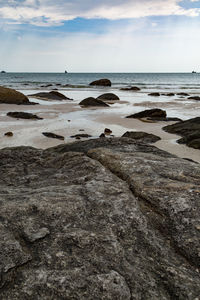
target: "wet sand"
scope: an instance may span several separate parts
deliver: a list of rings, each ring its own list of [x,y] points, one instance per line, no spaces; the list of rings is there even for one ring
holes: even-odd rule
[[[86,133],[92,135],[93,138],[97,138],[104,130],[107,127],[111,129],[114,136],[121,136],[127,131],[142,131],[160,136],[161,140],[154,144],[156,146],[161,149],[169,152],[183,158],[188,158],[200,163],[200,151],[175,143],[181,137],[163,132],[162,127],[174,122],[167,122],[145,123],[135,119],[127,119],[124,117],[132,112],[133,104],[123,100],[116,103],[107,108],[82,108],[78,105],[79,99],[76,101],[64,101],[60,102],[44,101],[40,101],[40,105],[36,105],[30,106],[1,104],[0,121],[0,148],[19,146],[21,145],[44,149],[64,143],[73,142],[75,139],[69,137],[79,133]],[[22,111],[36,114],[44,120],[18,120],[5,115],[10,111]],[[48,138],[42,135],[42,132],[52,132],[66,137],[64,141]],[[11,137],[4,136],[4,132],[12,131],[14,135]],[[142,110],[142,103],[137,108],[138,111]],[[35,98],[34,102],[39,102]],[[147,107],[151,106],[149,102]],[[33,101],[32,97],[30,100]]]

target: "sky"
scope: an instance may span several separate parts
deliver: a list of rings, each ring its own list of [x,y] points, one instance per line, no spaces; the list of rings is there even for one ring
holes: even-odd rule
[[[183,72],[200,71],[200,1],[196,0],[66,0],[0,0],[0,70],[5,70],[9,72],[63,72],[67,70],[71,72]]]

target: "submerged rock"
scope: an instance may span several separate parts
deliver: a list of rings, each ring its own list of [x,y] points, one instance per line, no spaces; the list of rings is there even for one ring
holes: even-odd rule
[[[19,119],[28,119],[37,120],[41,120],[44,118],[41,118],[34,114],[25,112],[9,112],[8,111],[7,116]]]
[[[54,134],[56,133],[47,132],[43,132],[42,134],[47,137],[49,138],[53,138],[61,140],[64,140],[64,137],[60,135]]]
[[[200,117],[196,117],[198,118],[194,118],[184,121],[171,125],[163,127],[163,130],[168,131],[166,132],[177,134],[183,137],[176,142],[185,144],[188,146],[196,149],[200,149]]]
[[[138,141],[144,142],[145,143],[154,143],[161,139],[161,138],[153,134],[145,133],[147,132],[132,131],[128,131],[121,136],[124,137],[125,137],[137,140]]]
[[[177,122],[181,122],[183,121],[179,118],[173,117],[151,117],[153,118],[149,117],[148,116],[147,120],[159,121],[172,122],[173,121]]]
[[[13,89],[2,87],[0,85],[0,103],[12,104],[25,105],[35,104],[37,103],[33,103],[29,102],[29,100],[25,95],[20,92],[17,91]]]
[[[69,98],[59,92],[58,92],[54,90],[55,91],[47,92],[41,92],[34,94],[29,95],[29,97],[32,97],[44,100],[73,100]]]
[[[157,97],[160,96],[160,93],[156,92],[152,92],[154,93],[149,93],[148,96],[153,96]]]
[[[28,147],[9,148],[0,150],[0,200],[1,204],[0,219],[0,295],[2,300],[25,299],[70,299],[85,300],[118,299],[122,300],[135,299],[186,299],[193,300],[198,298],[200,293],[199,251],[200,245],[199,201],[200,193],[200,165],[179,158],[157,148],[126,138],[98,139],[61,145],[44,151]]]
[[[187,98],[190,100],[193,100],[200,101],[200,96],[192,96]]]
[[[81,138],[86,138],[93,137],[91,135],[87,134],[77,134],[69,137],[74,138],[78,138],[76,137]]]
[[[122,88],[119,90],[126,91],[140,91],[141,89],[139,87],[133,86],[132,87]]]
[[[112,93],[107,93],[103,94],[97,97],[97,99],[99,99],[103,101],[106,100],[106,101],[109,100],[120,100],[118,96]]]
[[[111,86],[112,85],[110,80],[108,79],[101,79],[94,81],[89,84],[89,85],[93,85],[92,86],[94,85],[99,86]]]
[[[173,93],[163,93],[160,95],[166,96],[170,96],[168,97],[172,96],[175,96],[175,94]]]
[[[103,100],[92,98],[94,97],[89,97],[85,99],[80,102],[79,105],[84,106],[104,106],[108,107],[110,106],[102,101]]]
[[[184,92],[179,92],[181,93],[177,93],[176,95],[181,96],[189,96],[189,94]]]
[[[126,117],[127,118],[144,118],[148,117],[155,118],[166,118],[166,111],[165,111],[161,109],[156,109],[158,108],[155,109],[145,110],[141,112],[137,113],[134,114]]]

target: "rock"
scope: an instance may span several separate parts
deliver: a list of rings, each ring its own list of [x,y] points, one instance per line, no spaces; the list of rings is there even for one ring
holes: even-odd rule
[[[200,117],[196,117],[198,118],[195,118],[184,121],[171,125],[170,125],[163,127],[163,130],[168,131],[166,132],[177,134],[183,137],[176,142],[186,144],[187,146],[192,147],[196,149],[200,149]]]
[[[34,94],[29,95],[29,97],[33,97],[38,99],[47,100],[73,100],[60,93],[56,91],[52,91],[50,92],[41,92]]]
[[[148,96],[153,96],[157,97],[160,96],[160,93],[156,92],[152,92],[154,93],[149,93]]]
[[[61,140],[64,140],[64,137],[60,135],[55,134],[50,132],[43,132],[42,134],[47,137],[49,138],[53,138]]]
[[[120,100],[118,96],[112,93],[107,93],[103,94],[96,98],[101,100],[103,101],[106,100]]]
[[[141,112],[137,113],[134,114],[126,117],[127,118],[144,118],[148,117],[155,118],[166,118],[166,111],[165,111],[161,109],[156,109],[158,108],[155,109],[145,110]]]
[[[69,137],[74,138],[78,138],[76,137],[82,138],[86,138],[93,137],[91,135],[87,134],[77,134]]]
[[[44,118],[41,118],[34,114],[25,112],[9,112],[8,111],[7,116],[19,119],[28,119],[37,120],[41,120]]]
[[[89,97],[85,99],[80,102],[79,105],[84,106],[104,106],[108,107],[110,106],[99,99],[96,99],[92,97]]]
[[[176,95],[181,96],[189,96],[189,94],[188,93],[180,92],[181,93],[177,93]]]
[[[172,96],[175,96],[175,94],[173,93],[163,93],[160,95],[166,96],[170,96],[168,97]]]
[[[105,138],[106,137],[105,133],[101,133],[99,137],[100,138]]]
[[[148,118],[147,119],[147,120],[160,121],[172,122],[173,121],[177,122],[181,122],[183,121],[179,118],[173,117],[164,117],[166,118],[162,117],[158,118],[159,117],[151,117],[153,118],[150,117]]]
[[[41,87],[50,87],[54,85],[52,84],[48,84],[44,85],[41,85]]]
[[[3,135],[5,136],[12,137],[13,136],[13,132],[7,132]]]
[[[133,139],[146,143],[154,143],[158,141],[159,140],[161,140],[161,138],[153,134],[145,133],[146,132],[132,131],[127,131],[126,133],[121,136],[124,137],[125,137]]]
[[[0,103],[14,104],[23,105],[27,105],[34,104],[36,103],[31,103],[26,96],[19,92],[13,89],[2,87],[0,85]]]
[[[89,84],[90,85],[95,86],[93,85],[100,86],[111,86],[111,81],[108,79],[101,79],[94,81]]]
[[[187,98],[190,100],[195,100],[200,101],[200,96],[192,96]]]
[[[108,128],[105,128],[104,130],[104,134],[109,135],[113,132]]]
[[[133,86],[132,87],[122,88],[119,90],[126,91],[140,91],[141,89],[139,87]]]
[[[200,291],[199,255],[200,241],[199,204],[200,178],[200,165],[179,158],[150,145],[143,144],[127,138],[104,138],[66,144],[46,150],[41,150],[28,147],[8,148],[0,150],[0,202],[1,206],[0,215],[0,292],[2,300],[25,299],[69,299],[86,300],[117,299],[121,300],[138,299],[186,299],[193,300],[199,297]]]

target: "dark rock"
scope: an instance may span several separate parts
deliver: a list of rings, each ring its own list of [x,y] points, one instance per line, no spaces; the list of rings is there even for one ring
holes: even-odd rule
[[[0,103],[14,104],[23,105],[27,105],[34,104],[36,103],[31,103],[26,96],[19,92],[13,89],[2,87],[0,85]]]
[[[189,96],[189,94],[188,93],[180,92],[181,93],[177,93],[176,95],[181,96]]]
[[[104,133],[101,133],[99,137],[100,138],[105,138],[106,137]]]
[[[160,95],[166,96],[170,96],[168,97],[172,96],[175,96],[175,94],[173,93],[163,93]]]
[[[200,96],[192,96],[187,98],[190,100],[195,100],[200,101]]]
[[[13,136],[13,132],[7,132],[3,135],[5,136],[12,137]]]
[[[82,138],[86,138],[93,137],[91,135],[87,134],[77,134],[73,136],[69,136],[72,138],[78,138],[76,137]]]
[[[92,86],[94,85],[99,86],[111,86],[111,81],[108,79],[100,79],[95,81],[94,81],[89,84],[89,85],[93,85]]]
[[[73,100],[60,93],[56,91],[52,91],[50,92],[41,92],[34,94],[29,95],[29,97],[33,97],[38,99],[47,100]]]
[[[181,122],[183,121],[179,118],[173,117],[169,117],[163,118],[165,117],[160,118],[156,117],[150,117],[148,118],[147,119],[147,120],[160,121],[164,121],[169,122],[173,121],[177,122]]]
[[[119,90],[126,91],[140,91],[141,89],[139,87],[133,86],[132,87],[122,88]]]
[[[112,132],[109,128],[105,128],[104,130],[104,134],[110,135]]]
[[[149,93],[148,96],[153,96],[157,97],[160,96],[160,93],[156,92],[152,92],[154,93]]]
[[[50,87],[54,85],[52,84],[48,84],[44,85],[41,85],[41,87]]]
[[[135,131],[130,131],[132,132],[127,131],[126,133],[121,136],[124,137],[125,137],[133,139],[146,143],[154,143],[161,139],[161,138],[153,134],[151,134],[143,132]]]
[[[106,107],[110,106],[99,99],[96,99],[92,97],[89,97],[85,99],[80,102],[79,105],[84,106],[108,106]]]
[[[106,100],[120,100],[118,96],[112,93],[107,93],[103,94],[96,98],[101,100],[103,101]]]
[[[155,118],[166,118],[166,111],[165,111],[161,109],[152,109],[148,110],[145,110],[141,112],[137,113],[134,114],[126,117],[127,118],[144,118],[148,117]]]
[[[102,139],[71,143],[43,151],[29,147],[9,148],[0,150],[0,202],[1,206],[0,217],[0,292],[2,300],[25,299],[86,300],[117,299],[121,300],[138,299],[161,299],[165,300],[180,299],[194,300],[200,296],[200,279],[199,266],[200,230],[199,217],[200,165],[179,158],[150,145],[138,143],[132,139],[122,138]]]
[[[195,118],[184,121],[171,125],[164,127],[163,126],[163,130],[168,131],[166,132],[177,134],[183,137],[183,138],[180,139],[179,138],[178,143],[182,143],[188,145],[186,146],[192,147],[196,149],[200,149],[200,117],[196,117],[198,118]]]
[[[37,120],[41,120],[44,118],[41,118],[34,114],[25,112],[9,112],[8,111],[7,116],[19,119],[28,119]]]
[[[47,137],[49,138],[53,138],[61,140],[64,140],[64,137],[60,135],[55,134],[50,132],[43,132],[42,134]]]

